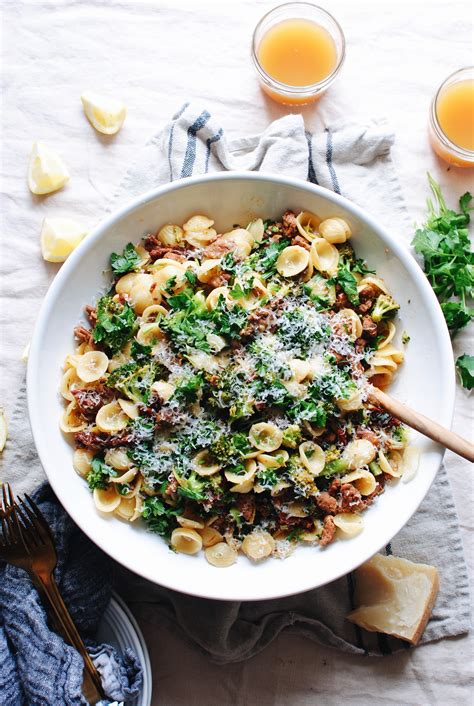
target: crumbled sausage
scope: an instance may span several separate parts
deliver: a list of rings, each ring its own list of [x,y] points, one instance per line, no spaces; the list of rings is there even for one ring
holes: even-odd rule
[[[223,272],[216,275],[210,279],[208,283],[209,287],[213,289],[227,285],[229,282],[231,277],[232,276],[228,273]]]
[[[345,483],[341,485],[341,507],[342,511],[352,512],[360,509],[360,505],[362,498],[360,493],[355,486],[349,483]]]
[[[97,387],[85,389],[76,389],[71,391],[76,401],[77,406],[81,414],[89,418],[94,418],[100,408],[112,400],[113,394],[111,390],[103,385],[97,385]]]
[[[340,479],[335,478],[331,483],[328,488],[328,491],[330,495],[336,496],[340,493],[341,487],[341,483]]]
[[[369,315],[362,317],[362,326],[363,330],[368,336],[373,337],[377,335],[377,325]]]
[[[173,498],[174,499],[176,498],[178,489],[178,482],[176,477],[172,471],[167,478],[167,483],[166,488],[164,492],[164,496]]]
[[[316,504],[319,509],[325,514],[336,514],[338,510],[338,504],[336,499],[327,492],[321,492],[315,499]]]
[[[356,438],[363,438],[369,440],[377,449],[380,445],[380,440],[376,434],[371,430],[367,428],[361,427],[357,427],[356,432]]]
[[[255,497],[253,493],[242,493],[244,494],[239,494],[236,500],[236,506],[246,522],[252,522],[255,516]]]
[[[203,255],[204,259],[210,258],[211,259],[217,259],[222,257],[226,254],[233,251],[235,247],[235,243],[232,238],[226,237],[224,240],[221,235],[203,250]],[[239,259],[235,255],[234,255],[235,259]]]
[[[326,515],[323,522],[323,529],[321,537],[318,543],[322,546],[327,546],[334,538],[336,530],[334,519],[332,515]]]
[[[97,320],[97,308],[91,305],[86,305],[85,308],[85,312],[88,319],[91,325],[91,326],[95,327]]]
[[[297,223],[295,214],[291,210],[287,210],[283,215],[282,220],[282,229],[285,236],[290,237],[298,233]]]
[[[311,247],[311,245],[308,240],[307,240],[303,237],[301,235],[297,234],[292,238],[291,243],[293,245],[299,246],[309,251],[310,251]]]
[[[132,443],[133,437],[130,433],[125,433],[121,432],[116,434],[108,435],[102,435],[91,432],[82,431],[82,432],[75,432],[75,440],[78,445],[82,447],[100,450],[100,449],[113,448],[120,446],[127,446]]]
[[[360,303],[358,307],[356,307],[356,311],[361,314],[365,314],[369,311],[373,304],[373,300],[369,299],[367,301]]]
[[[365,285],[361,291],[359,293],[359,297],[360,301],[364,303],[371,299],[373,300],[377,293],[377,290],[371,285]]]
[[[152,234],[148,234],[144,239],[144,246],[146,250],[150,252],[152,250],[162,245],[156,236]]]
[[[165,258],[175,260],[179,262],[185,262],[186,258],[184,249],[173,248],[162,246],[158,246],[149,251],[151,259],[154,261],[158,259]]]
[[[87,343],[91,343],[92,337],[92,331],[82,326],[78,326],[74,328],[74,335],[77,340]]]

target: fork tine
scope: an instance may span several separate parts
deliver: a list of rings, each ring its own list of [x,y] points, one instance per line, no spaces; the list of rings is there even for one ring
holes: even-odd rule
[[[54,544],[54,537],[51,529],[45,518],[41,511],[33,500],[29,495],[25,493],[24,497],[29,505],[35,518],[38,529],[43,531],[45,541],[51,540]],[[25,510],[28,506],[24,503]],[[32,517],[32,514],[29,515]]]
[[[35,547],[39,546],[36,535],[34,526],[32,524],[28,516],[25,512],[20,499],[19,500],[19,504],[16,505],[16,511],[18,522],[20,519],[19,526],[21,530],[21,537],[26,548],[31,552]]]
[[[49,539],[49,535],[45,531],[35,514],[30,508],[23,498],[19,500],[18,506],[22,513],[22,518],[28,526],[29,531],[34,534],[37,544],[45,544]],[[26,514],[26,519],[23,518]]]

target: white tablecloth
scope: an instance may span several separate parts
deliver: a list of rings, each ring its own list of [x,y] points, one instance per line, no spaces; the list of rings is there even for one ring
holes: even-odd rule
[[[260,94],[249,57],[250,36],[255,22],[277,1],[105,0],[3,0],[3,151],[2,166],[3,192],[1,336],[2,404],[10,413],[24,370],[19,356],[29,339],[41,298],[57,268],[42,261],[38,247],[42,217],[68,215],[94,227],[136,150],[188,98],[204,100],[221,117],[231,137],[255,133],[287,111]],[[364,705],[370,697],[378,704],[468,704],[468,690],[472,683],[472,639],[468,637],[444,641],[381,660],[347,657],[290,635],[281,635],[267,650],[247,663],[222,667],[213,665],[154,622],[152,609],[144,605],[137,614],[151,653],[154,676],[154,704],[174,706],[308,706],[316,703]],[[430,98],[443,78],[459,67],[472,63],[470,4],[467,0],[452,3],[415,0],[393,3],[376,0],[332,0],[326,4],[344,26],[347,42],[347,61],[339,80],[317,106],[303,109],[308,129],[318,129],[323,119],[389,116],[397,135],[395,157],[412,221],[423,219],[427,169],[442,183],[449,201],[474,185],[471,172],[447,168],[432,155],[427,142],[426,125]],[[55,146],[70,167],[71,181],[64,190],[45,198],[30,195],[25,177],[31,142],[39,138]],[[113,139],[95,133],[83,116],[79,96],[85,88],[96,88],[124,98],[130,110],[123,130]],[[472,469],[464,462],[447,453],[471,573],[473,562]],[[458,389],[453,429],[466,435],[472,432],[472,405],[466,392]],[[465,351],[470,342],[466,331],[456,339],[455,354]]]

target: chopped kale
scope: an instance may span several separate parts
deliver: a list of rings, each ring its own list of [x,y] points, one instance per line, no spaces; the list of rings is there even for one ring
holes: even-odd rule
[[[107,385],[112,388],[116,389],[133,402],[138,403],[147,403],[149,399],[151,391],[151,386],[155,380],[159,370],[159,366],[153,361],[146,363],[138,363],[132,362],[124,364],[112,372],[107,379]]]

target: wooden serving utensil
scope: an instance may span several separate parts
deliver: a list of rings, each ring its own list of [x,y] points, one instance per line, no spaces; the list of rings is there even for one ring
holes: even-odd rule
[[[371,403],[382,407],[393,416],[417,431],[471,462],[474,462],[474,445],[460,436],[410,408],[374,386],[370,386],[368,395],[368,399]]]

